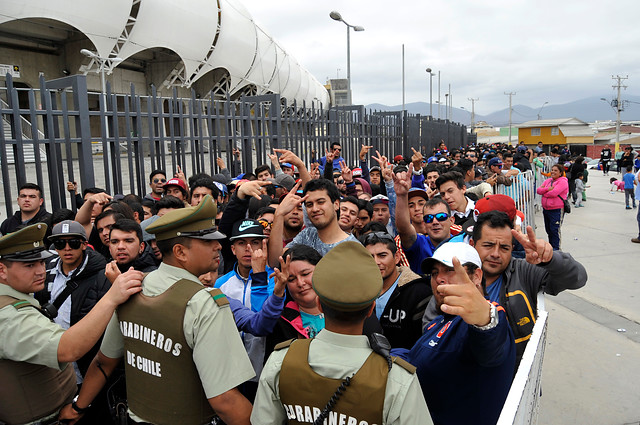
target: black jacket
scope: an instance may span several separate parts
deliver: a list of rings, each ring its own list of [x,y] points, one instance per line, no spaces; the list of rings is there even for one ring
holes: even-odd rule
[[[159,263],[154,254],[149,244],[145,243],[145,247],[143,251],[133,262],[126,264],[122,265],[118,265],[119,270],[124,273],[132,267],[136,270],[141,272],[146,273],[156,270],[158,267]]]
[[[82,269],[74,280],[80,285],[70,294],[71,302],[70,327],[85,317],[100,299],[104,296],[111,286],[110,282],[106,278],[104,273],[106,264],[104,257],[88,247],[85,252]],[[44,289],[34,294],[34,296],[42,305],[48,302],[53,302],[49,288],[50,284],[54,281],[58,264],[60,260],[59,258],[49,263]],[[82,374],[84,375],[90,363],[100,347],[100,340],[87,354],[77,361],[78,366]]]
[[[422,334],[422,317],[432,295],[432,291],[429,279],[416,274],[408,267],[400,266],[399,271],[401,272],[397,286],[391,295],[380,318],[380,324],[385,335],[393,348],[404,348],[411,349]]]
[[[45,246],[49,246],[48,238],[51,234],[51,219],[52,215],[46,210],[43,204],[34,217],[23,224],[22,221],[21,211],[19,210],[12,216],[3,221],[0,227],[0,233],[3,235],[14,232],[22,226],[26,226],[38,223],[45,223],[48,227],[45,237]]]

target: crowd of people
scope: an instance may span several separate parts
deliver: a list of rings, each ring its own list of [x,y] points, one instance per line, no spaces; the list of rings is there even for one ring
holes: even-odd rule
[[[526,226],[513,198],[496,189],[516,184],[522,172],[549,169],[544,147],[493,145],[448,149],[444,142],[428,154],[412,148],[412,155],[389,158],[363,144],[355,164],[346,163],[340,143],[331,143],[324,156],[307,163],[290,150],[274,149],[268,163],[247,171],[234,159],[232,174],[219,159],[220,174],[185,176],[180,168],[173,176],[160,169],[149,173],[149,194],[110,194],[99,188],[79,189],[73,181],[66,185],[78,210],[46,211],[41,187],[30,183],[19,187],[18,211],[0,225],[0,341],[0,423],[82,423],[225,424],[335,423],[354,424],[421,424],[496,423],[536,321],[538,292],[551,295],[586,285],[586,269],[560,247],[560,227],[568,198],[582,199],[581,160],[558,148],[549,151],[554,163],[547,180],[535,189],[541,196],[548,243]]]

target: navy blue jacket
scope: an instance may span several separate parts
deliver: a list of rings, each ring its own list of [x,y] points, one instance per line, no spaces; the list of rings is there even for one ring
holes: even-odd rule
[[[515,362],[515,345],[513,335],[503,308],[497,305],[498,325],[492,329],[483,331],[465,323],[460,316],[437,316],[427,327],[423,335],[405,357],[410,363],[417,367],[417,375],[430,411],[434,424],[496,424],[510,388],[513,377]]]

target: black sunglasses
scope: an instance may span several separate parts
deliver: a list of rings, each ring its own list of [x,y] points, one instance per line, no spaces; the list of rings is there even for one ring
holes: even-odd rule
[[[374,243],[376,239],[389,240],[394,242],[395,244],[395,238],[394,240],[393,236],[388,233],[384,232],[372,232],[365,235],[364,236],[364,245],[366,245],[372,242],[373,241]]]
[[[434,217],[437,221],[442,222],[448,219],[450,214],[446,213],[438,213],[436,214],[428,214],[424,216],[424,221],[427,223],[431,223],[434,221]]]
[[[166,183],[167,180],[163,178],[163,179],[156,178],[152,180],[154,184],[161,183]]]
[[[71,249],[79,249],[84,241],[79,239],[58,239],[53,241],[53,246],[54,244],[55,249],[60,250],[64,249],[66,247],[67,243]]]

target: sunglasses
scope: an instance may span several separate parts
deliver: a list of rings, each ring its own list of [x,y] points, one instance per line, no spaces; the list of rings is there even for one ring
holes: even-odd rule
[[[341,152],[342,149],[340,148],[334,148],[334,151],[337,152]]]
[[[337,180],[337,184],[343,184],[346,182],[342,179],[338,179],[340,180]]]
[[[439,213],[435,214],[428,214],[424,216],[424,221],[427,223],[432,223],[435,218],[438,222],[442,222],[446,220],[450,217],[448,213]]]
[[[167,180],[163,178],[163,179],[156,178],[152,180],[154,184],[161,183],[166,183]]]
[[[258,221],[262,226],[264,230],[270,229],[272,225],[272,223],[268,221],[263,219],[259,219]]]
[[[65,249],[66,245],[68,244],[71,249],[79,249],[84,241],[79,239],[73,239],[63,240],[59,239],[53,241],[53,246],[54,244],[55,249],[60,250]]]
[[[395,244],[395,239],[389,234],[385,232],[373,232],[366,234],[364,237],[364,244],[366,245],[370,243],[371,241],[375,242],[376,239],[389,240],[394,242]]]
[[[498,168],[503,168],[503,164],[499,164],[497,165],[493,165]]]

